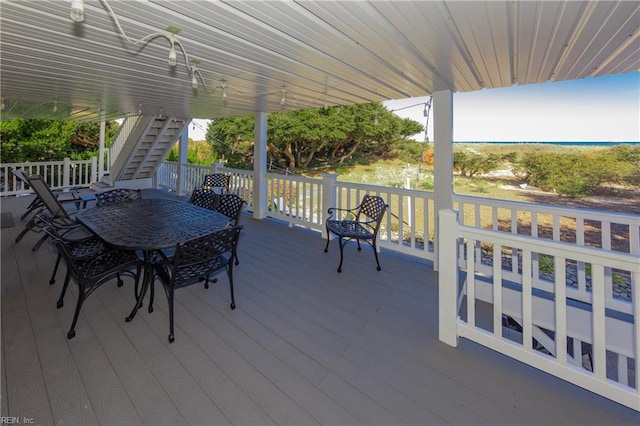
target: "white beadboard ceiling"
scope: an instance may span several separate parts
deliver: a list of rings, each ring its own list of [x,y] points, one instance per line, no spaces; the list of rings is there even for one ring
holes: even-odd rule
[[[183,44],[190,59],[200,60],[198,67],[209,89],[192,90],[190,72],[179,49],[177,67],[171,68],[167,62],[170,46],[166,38],[156,38],[147,44],[135,46],[125,41],[101,0],[85,0],[85,22],[76,23],[69,19],[70,0],[1,0],[0,5],[0,94],[3,100],[2,118],[32,117],[87,120],[97,119],[102,109],[109,120],[137,111],[183,118],[210,118],[263,111],[275,111],[367,102],[423,96],[444,88],[459,92],[631,72],[640,70],[640,1],[216,1],[112,0],[108,1],[127,36],[136,40],[152,32],[165,32],[169,25],[180,29],[177,39]],[[223,101],[220,84],[226,85],[227,101]]]

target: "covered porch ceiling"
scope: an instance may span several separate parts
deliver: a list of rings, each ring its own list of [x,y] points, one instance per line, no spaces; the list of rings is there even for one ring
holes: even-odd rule
[[[108,120],[130,113],[160,114],[183,118],[211,118],[257,112],[301,109],[423,96],[442,89],[458,92],[632,72],[640,69],[640,3],[635,1],[180,1],[151,0],[147,1],[84,0],[84,22],[74,22],[70,17],[70,0],[31,1],[9,0],[0,2],[0,28],[2,119],[22,118],[44,118],[96,120],[103,109]],[[180,30],[176,37],[188,55],[177,46],[177,66],[168,65],[170,26]],[[118,24],[131,42],[158,32],[148,43],[129,43],[118,29]],[[192,88],[191,64],[197,62],[197,89]]]

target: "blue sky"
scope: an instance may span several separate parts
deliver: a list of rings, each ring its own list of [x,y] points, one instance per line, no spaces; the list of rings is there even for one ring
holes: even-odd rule
[[[589,78],[579,80],[538,84],[454,94],[454,140],[459,142],[488,141],[521,141],[525,142],[546,141],[640,141],[640,72],[620,75]],[[428,96],[383,102],[391,110],[425,102]],[[400,116],[410,118],[424,124],[423,105],[418,105],[396,112]],[[190,137],[196,140],[203,140],[207,125],[207,120],[196,120],[199,124],[190,129]],[[433,112],[429,120],[429,140],[433,141]],[[414,136],[418,140],[424,140],[424,134]]]
[[[454,141],[640,141],[640,72],[628,74],[590,78],[579,80],[519,86],[454,94]],[[401,116],[411,118],[424,124],[423,107],[419,105],[396,113]],[[390,110],[426,101],[426,97],[384,102]],[[429,140],[433,141],[432,125],[434,118],[430,116]],[[415,136],[416,140],[424,140],[424,134]]]

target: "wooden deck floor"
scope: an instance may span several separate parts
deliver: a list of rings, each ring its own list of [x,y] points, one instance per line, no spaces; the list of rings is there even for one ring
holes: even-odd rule
[[[131,284],[119,289],[112,282],[101,287],[86,301],[73,340],[65,339],[77,295],[73,290],[62,309],[54,307],[64,274],[59,273],[57,285],[47,285],[55,258],[54,246],[46,244],[33,255],[31,248],[39,236],[31,233],[18,243],[13,242],[23,225],[19,218],[31,197],[2,198],[1,211],[12,212],[15,226],[2,229],[1,295],[2,301],[2,416],[13,416],[39,424],[66,425],[183,424],[296,425],[319,424],[352,425],[515,424],[640,424],[640,414],[465,340],[455,350],[437,341],[437,276],[427,263],[382,251],[382,271],[377,273],[371,251],[348,247],[342,275],[337,273],[338,249],[334,242],[328,254],[323,253],[324,241],[315,233],[243,216],[244,229],[239,246],[240,266],[235,269],[237,310],[230,311],[226,276],[208,290],[198,285],[176,291],[176,342],[167,343],[168,321],[165,297],[160,292],[153,314],[142,309],[131,323],[123,321],[134,303]]]

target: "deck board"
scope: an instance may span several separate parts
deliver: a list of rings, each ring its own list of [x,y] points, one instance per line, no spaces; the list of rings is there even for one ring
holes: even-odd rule
[[[6,197],[0,207],[13,213],[15,227],[2,229],[2,415],[33,418],[40,424],[325,424],[640,424],[639,413],[463,339],[456,350],[438,341],[437,273],[424,261],[384,251],[380,255],[382,270],[376,272],[373,254],[367,246],[359,253],[353,245],[346,246],[343,273],[336,272],[340,252],[334,241],[326,254],[319,234],[267,220],[258,221],[244,215],[239,251],[240,265],[234,269],[237,309],[230,310],[228,281],[224,275],[208,289],[198,285],[176,291],[175,343],[168,344],[168,310],[165,296],[158,286],[153,314],[145,306],[129,324],[124,321],[134,303],[131,282],[119,289],[112,280],[87,299],[72,340],[65,339],[78,292],[71,286],[62,309],[54,307],[65,274],[62,266],[52,287],[47,285],[57,251],[48,242],[34,255],[30,249],[40,236],[31,232],[19,243],[13,241],[24,225],[19,218],[31,197]]]

